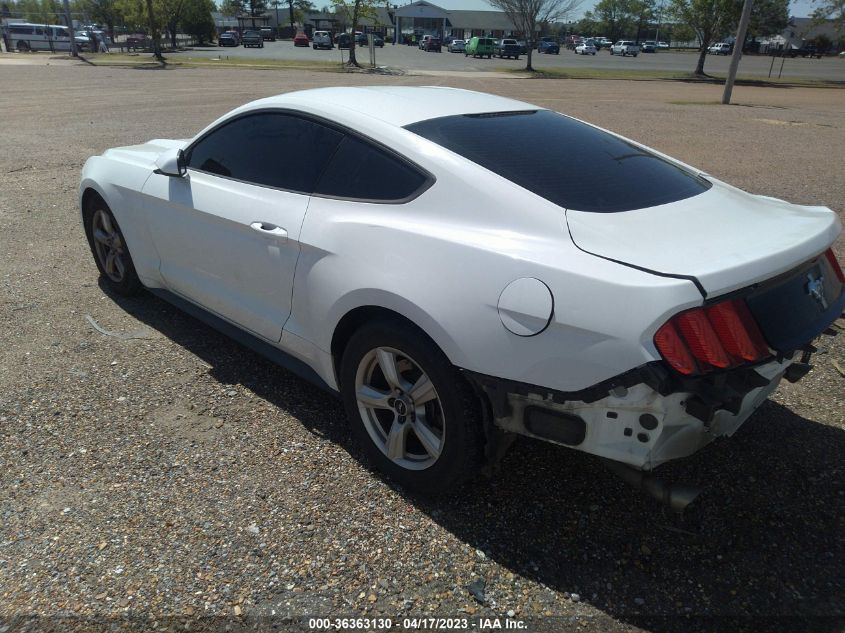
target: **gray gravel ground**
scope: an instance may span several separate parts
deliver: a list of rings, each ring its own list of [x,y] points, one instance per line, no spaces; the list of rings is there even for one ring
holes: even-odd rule
[[[432,78],[231,70],[149,70],[0,65],[0,110],[3,114],[0,195],[0,632],[30,628],[213,628],[234,625],[291,627],[284,616],[440,616],[529,618],[529,630],[635,631],[750,630],[843,630],[845,379],[845,337],[823,340],[814,371],[799,385],[784,385],[732,439],[718,442],[693,457],[660,469],[669,478],[702,484],[705,491],[682,522],[628,488],[588,455],[527,441],[517,444],[493,479],[480,479],[448,500],[416,499],[372,474],[357,458],[339,402],[151,296],[127,300],[105,295],[78,221],[76,187],[84,159],[109,147],[160,137],[187,137],[222,113],[249,99],[298,88],[337,84],[432,84]],[[441,78],[434,83],[492,91],[560,109],[637,138],[749,190],[845,211],[841,156],[845,140],[845,91],[835,90],[737,88],[738,107],[718,107],[719,87],[643,82],[475,79]],[[91,326],[88,315],[103,329],[130,337],[108,336]],[[839,240],[837,255],[845,261],[845,242]]]

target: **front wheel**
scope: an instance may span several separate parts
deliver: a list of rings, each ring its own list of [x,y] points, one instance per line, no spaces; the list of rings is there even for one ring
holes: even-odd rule
[[[405,487],[428,494],[447,493],[479,470],[483,455],[483,438],[480,403],[447,358],[422,332],[410,325],[396,321],[382,321],[365,325],[353,335],[345,349],[341,363],[341,395],[356,438],[377,468]]]
[[[143,287],[137,274],[122,232],[111,211],[102,199],[96,196],[85,206],[84,212],[85,232],[97,266],[106,285],[115,292],[123,296],[132,296],[140,292]]]

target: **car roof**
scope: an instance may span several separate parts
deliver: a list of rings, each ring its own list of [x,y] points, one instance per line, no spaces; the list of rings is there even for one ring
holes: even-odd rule
[[[419,121],[454,115],[543,109],[534,105],[511,99],[462,89],[439,87],[370,86],[366,87],[341,87],[321,88],[287,93],[255,101],[242,107],[237,111],[277,107],[288,107],[325,115],[329,118],[348,118],[351,114],[378,120],[397,127],[402,127]]]

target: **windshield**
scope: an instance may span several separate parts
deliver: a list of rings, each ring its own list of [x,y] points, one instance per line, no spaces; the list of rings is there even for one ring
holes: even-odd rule
[[[422,121],[406,126],[408,130],[440,145],[534,193],[564,208],[592,212],[619,212],[666,204],[698,195],[712,187],[707,180],[627,141],[566,116],[547,110],[450,116]],[[502,160],[502,148],[507,148],[508,160]]]

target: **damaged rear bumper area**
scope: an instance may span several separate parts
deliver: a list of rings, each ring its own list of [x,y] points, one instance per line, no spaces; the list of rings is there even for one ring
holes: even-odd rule
[[[809,369],[806,352],[800,363],[784,357],[759,365],[696,378],[683,378],[671,373],[659,362],[651,363],[579,392],[566,393],[469,372],[465,374],[490,400],[494,425],[500,430],[536,438],[583,451],[628,465],[639,470],[650,470],[667,461],[689,456],[718,437],[732,435],[775,389],[784,376],[793,381],[800,379]]]

